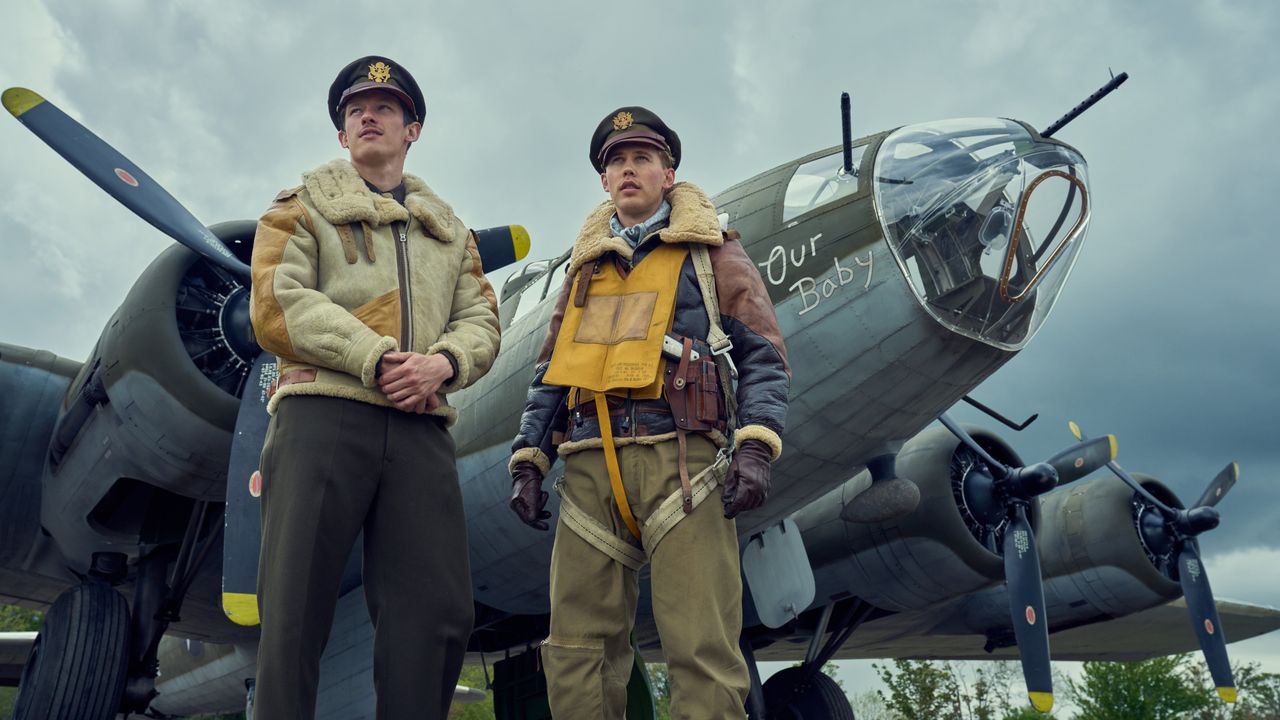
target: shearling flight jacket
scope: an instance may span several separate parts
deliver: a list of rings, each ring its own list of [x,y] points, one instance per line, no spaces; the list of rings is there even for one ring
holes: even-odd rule
[[[625,239],[613,236],[609,222],[616,210],[611,200],[601,204],[586,220],[575,243],[564,282],[536,366],[509,466],[525,460],[534,463],[545,475],[558,456],[602,445],[597,418],[569,419],[567,428],[557,428],[568,389],[543,383],[578,269],[594,260],[618,261],[633,268],[661,243],[707,244],[713,269],[722,327],[734,345],[730,354],[739,372],[736,394],[738,428],[734,437],[735,444],[751,438],[766,442],[775,458],[781,453],[790,375],[785,349],[771,301],[758,270],[739,241],[722,233],[714,206],[700,189],[689,183],[677,183],[666,195],[672,207],[668,226],[642,240],[634,250]],[[700,340],[707,338],[709,323],[692,258],[686,258],[679,276],[672,333]],[[613,420],[613,433],[616,445],[656,443],[676,437],[669,409],[662,413],[654,404],[667,405],[664,399],[635,402],[635,427],[623,427],[619,418]],[[567,440],[558,443],[553,439],[562,430]],[[721,445],[725,440],[713,432],[711,439]]]
[[[259,345],[278,356],[281,372],[316,369],[315,381],[282,385],[267,406],[272,414],[282,398],[292,395],[326,395],[386,406],[393,404],[379,389],[375,375],[378,361],[387,350],[402,349],[428,354],[447,351],[457,363],[457,373],[440,391],[441,405],[433,412],[452,424],[457,412],[444,402],[444,394],[467,387],[489,371],[499,347],[499,324],[495,294],[484,276],[474,236],[443,201],[419,178],[404,174],[405,205],[371,191],[349,161],[338,159],[303,175],[303,185],[281,192],[258,224],[252,258],[251,320]],[[407,287],[398,256],[398,228],[406,231]],[[409,322],[402,324],[402,292],[408,296]],[[403,347],[402,327],[409,327],[413,347]]]

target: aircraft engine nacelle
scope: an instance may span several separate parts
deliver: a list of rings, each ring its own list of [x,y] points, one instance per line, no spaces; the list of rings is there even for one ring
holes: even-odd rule
[[[983,588],[1003,579],[1003,561],[1000,551],[1003,527],[985,527],[966,509],[961,489],[965,475],[973,469],[974,455],[944,428],[932,428],[916,436],[903,447],[897,458],[897,474],[918,483],[922,499],[916,511],[895,520],[877,524],[852,523],[841,519],[841,507],[871,483],[869,472],[864,471],[793,516],[802,534],[817,584],[816,605],[822,605],[838,597],[857,596],[879,608],[896,611],[919,609]],[[1016,467],[1023,464],[1011,447],[993,433],[973,427],[966,429],[997,460]],[[1033,527],[1039,526],[1039,513],[1033,508],[1030,518]]]
[[[227,459],[243,384],[257,351],[248,321],[247,291],[238,280],[178,244],[162,252],[141,275],[109,323],[74,383],[57,421],[49,449],[42,520],[70,560],[87,561],[86,549],[99,550],[103,539],[135,546],[148,516],[174,516],[171,523],[180,533],[192,500],[224,501]],[[247,253],[252,244],[254,222],[233,222],[211,227],[231,248]]]
[[[1160,605],[1182,595],[1174,570],[1175,561],[1171,547],[1163,547],[1149,539],[1141,529],[1147,514],[1144,500],[1115,476],[1109,475],[1077,483],[1041,498],[1041,524],[1037,536],[1044,585],[1047,616],[1053,631],[1127,615]],[[1005,586],[995,586],[968,599],[956,615],[956,632],[983,632],[1008,625],[1008,601]],[[1150,476],[1132,473],[1145,489],[1166,504],[1181,509],[1181,503],[1169,489]]]
[[[1045,588],[1063,608],[1059,615],[1065,619],[1080,615],[1087,606],[1093,615],[1119,616],[1164,603],[1182,594],[1175,572],[1173,550],[1150,539],[1141,529],[1150,519],[1146,502],[1119,479],[1109,474],[1044,497],[1042,505],[1043,522],[1039,546],[1043,571],[1050,581]],[[1149,492],[1167,505],[1181,509],[1183,505],[1172,491],[1154,478],[1138,473],[1131,474]]]

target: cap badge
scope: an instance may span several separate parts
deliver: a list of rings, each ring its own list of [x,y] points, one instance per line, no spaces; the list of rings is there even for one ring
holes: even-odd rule
[[[379,83],[386,83],[390,77],[391,71],[391,67],[381,61],[370,65],[367,77],[370,80]]]
[[[613,119],[613,127],[615,131],[619,131],[624,130],[632,126],[633,122],[633,117],[631,113],[623,111],[620,111]]]

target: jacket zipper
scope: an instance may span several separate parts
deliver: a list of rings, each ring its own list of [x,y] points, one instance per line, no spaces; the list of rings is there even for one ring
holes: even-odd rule
[[[398,277],[401,292],[400,297],[401,309],[401,351],[410,352],[414,349],[413,324],[411,315],[412,301],[412,294],[410,278],[410,264],[407,247],[407,224],[393,223],[393,229],[398,235],[397,253]]]

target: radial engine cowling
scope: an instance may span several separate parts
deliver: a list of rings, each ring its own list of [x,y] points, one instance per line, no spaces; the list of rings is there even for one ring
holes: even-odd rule
[[[62,497],[44,513],[44,523],[56,536],[87,518],[94,534],[135,541],[146,505],[157,489],[167,496],[221,502],[225,497],[226,461],[243,385],[257,351],[247,317],[247,291],[238,280],[177,244],[165,250],[141,275],[105,329],[92,354],[73,383],[51,440],[48,468]],[[251,251],[254,222],[216,224],[211,229],[246,260]]]
[[[1182,595],[1170,547],[1161,546],[1159,528],[1142,527],[1161,519],[1152,517],[1143,500],[1118,478],[1108,474],[1046,495],[1041,502],[1041,524],[1037,537],[1044,582],[1047,618],[1054,630],[1125,616],[1159,605]],[[1008,625],[1008,602],[1005,588],[997,585],[968,599],[958,616],[961,626],[954,631],[983,632]],[[1131,474],[1150,493],[1171,507],[1183,507],[1169,488],[1147,475]]]
[[[932,428],[916,436],[903,447],[897,458],[897,474],[918,483],[922,495],[918,510],[886,523],[868,524],[845,522],[840,515],[843,505],[872,482],[866,470],[795,515],[817,580],[816,604],[821,605],[833,598],[855,595],[881,609],[903,611],[924,608],[1003,580],[1003,560],[1000,553],[1003,524],[987,527],[964,505],[963,480],[981,461],[944,428]],[[998,460],[1015,467],[1023,464],[1014,451],[999,437],[979,428],[967,427],[973,438]],[[1037,528],[1040,515],[1033,504],[1029,522]]]
[[[1160,544],[1158,534],[1143,526],[1163,521],[1146,506],[1146,502],[1120,480],[1109,474],[1045,497],[1042,506],[1044,521],[1040,550],[1045,575],[1052,579],[1045,589],[1052,592],[1056,602],[1073,609],[1075,616],[1086,603],[1095,614],[1113,616],[1125,615],[1166,602],[1181,595],[1172,547]],[[1154,478],[1140,473],[1131,474],[1151,494],[1169,506],[1180,509],[1184,506],[1172,491]]]

